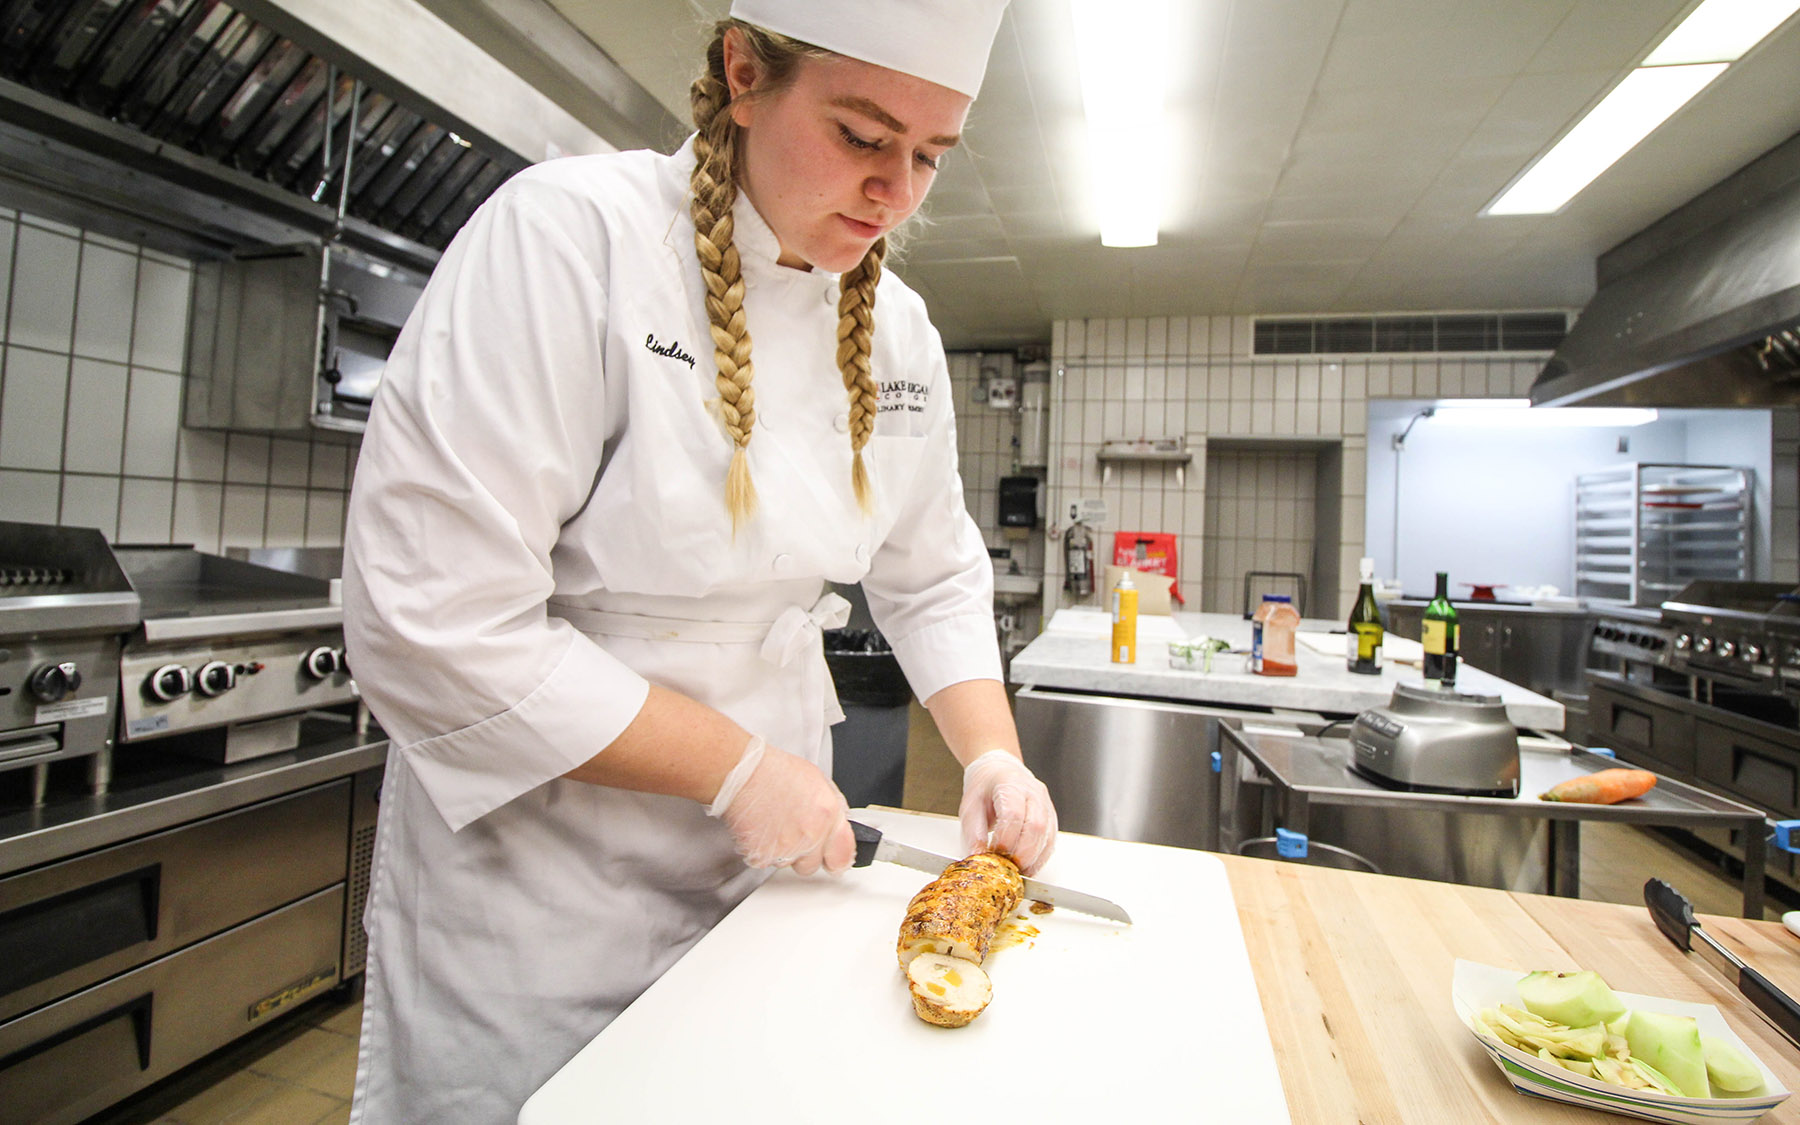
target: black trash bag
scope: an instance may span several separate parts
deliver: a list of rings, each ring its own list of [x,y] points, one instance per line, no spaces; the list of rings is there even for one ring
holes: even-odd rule
[[[891,648],[879,631],[871,629],[831,629],[824,632],[825,655],[841,704],[879,707],[905,707],[912,698],[910,688]]]

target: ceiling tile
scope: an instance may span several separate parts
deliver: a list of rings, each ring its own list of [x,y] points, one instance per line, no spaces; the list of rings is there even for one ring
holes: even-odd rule
[[[1065,3],[1020,1],[1009,6],[962,148],[947,158],[906,264],[951,347],[1036,339],[1054,317],[1203,313],[1358,312],[1413,309],[1578,307],[1591,292],[1594,257],[1800,129],[1800,21],[1779,31],[1554,216],[1481,218],[1476,213],[1674,24],[1694,0],[1218,0],[1178,4],[1167,34],[1178,56],[1166,126],[1171,203],[1159,247],[1122,251],[1099,248],[1087,172],[1073,29]],[[684,121],[687,90],[711,21],[723,15],[730,0],[549,0]],[[480,3],[499,8],[498,0],[426,0],[431,5]]]

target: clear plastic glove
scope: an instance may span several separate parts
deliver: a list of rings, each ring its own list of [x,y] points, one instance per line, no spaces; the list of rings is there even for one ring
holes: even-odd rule
[[[1015,755],[999,749],[981,755],[965,767],[962,798],[959,810],[966,850],[971,853],[990,849],[1010,855],[1026,875],[1034,874],[1048,860],[1054,848],[1058,820],[1047,788]]]
[[[835,784],[816,765],[789,753],[767,746],[760,737],[753,737],[732,772],[725,779],[707,813],[722,820],[732,832],[736,849],[750,867],[792,867],[798,874],[812,875],[822,867],[833,874],[849,868],[855,856],[855,843],[847,818],[847,802]]]

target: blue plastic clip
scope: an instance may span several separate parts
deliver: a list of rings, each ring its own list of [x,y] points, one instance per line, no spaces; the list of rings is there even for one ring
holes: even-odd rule
[[[1211,751],[1210,757],[1211,771],[1219,774],[1222,770],[1222,755],[1220,751]]]
[[[1613,749],[1606,747],[1586,747],[1587,751],[1592,754],[1616,760],[1616,754]]]
[[[1796,841],[1793,837],[1793,833],[1800,828],[1800,820],[1790,819],[1773,821],[1775,846],[1779,849],[1791,853],[1800,853],[1800,841]]]
[[[1276,828],[1277,852],[1281,857],[1291,859],[1305,859],[1308,853],[1308,838],[1305,834],[1281,828]]]

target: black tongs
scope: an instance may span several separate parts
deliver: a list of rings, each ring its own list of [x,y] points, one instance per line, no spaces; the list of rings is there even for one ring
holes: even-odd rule
[[[1705,931],[1697,921],[1690,902],[1665,881],[1652,878],[1645,883],[1644,892],[1646,904],[1656,925],[1683,952],[1699,951],[1705,959],[1736,985],[1740,992],[1779,1030],[1796,1044],[1800,1044],[1800,1005],[1761,974],[1748,966]],[[1696,936],[1702,940],[1697,948],[1691,939]]]

